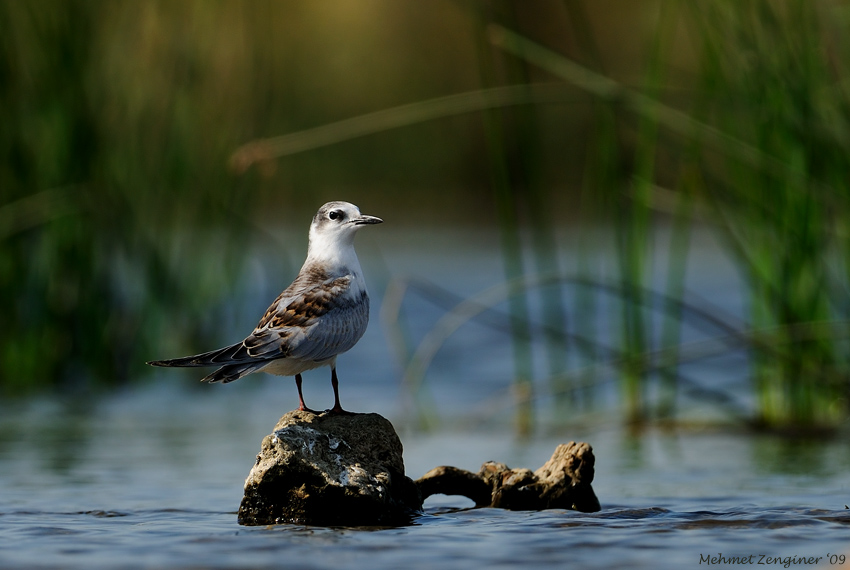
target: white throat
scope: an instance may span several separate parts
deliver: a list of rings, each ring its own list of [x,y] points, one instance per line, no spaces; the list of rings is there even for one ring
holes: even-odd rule
[[[310,230],[307,258],[304,265],[323,264],[331,274],[353,274],[362,277],[362,271],[354,247],[353,241],[356,230],[352,228],[347,231],[319,232],[312,226]]]

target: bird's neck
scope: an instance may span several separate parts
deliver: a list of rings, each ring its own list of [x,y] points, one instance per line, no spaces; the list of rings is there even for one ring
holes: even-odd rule
[[[307,258],[304,263],[304,267],[320,264],[332,275],[352,274],[361,275],[362,271],[353,244],[353,239],[341,241],[339,239],[332,241],[326,240],[316,236],[311,236],[308,248]]]

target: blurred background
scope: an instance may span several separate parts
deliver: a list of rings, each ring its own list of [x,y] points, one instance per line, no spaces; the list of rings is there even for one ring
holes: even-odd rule
[[[834,432],[847,422],[848,342],[850,87],[849,3],[837,0],[732,1],[614,0],[265,1],[1,0],[0,22],[0,395],[10,406],[31,394],[58,393],[63,399],[158,383],[193,385],[197,373],[153,370],[144,361],[205,351],[242,338],[301,266],[311,215],[327,200],[347,200],[387,222],[358,236],[358,249],[373,296],[373,317],[368,336],[341,363],[343,399],[387,394],[424,427],[439,413],[509,414],[520,432],[606,410],[634,426],[650,422],[727,421],[768,430]],[[326,396],[328,380],[317,373],[316,389]]]

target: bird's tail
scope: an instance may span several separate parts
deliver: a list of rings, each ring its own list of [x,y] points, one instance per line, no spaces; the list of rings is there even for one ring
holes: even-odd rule
[[[240,361],[247,361],[251,360],[246,348],[242,342],[212,351],[196,355],[172,359],[146,362],[150,365],[162,367],[195,367],[216,366],[236,364]]]
[[[264,367],[268,363],[264,361],[256,362],[257,361],[223,366],[207,376],[201,379],[201,382],[218,383],[216,382],[227,383],[237,380],[242,377],[257,371]]]
[[[221,366],[217,370],[205,377],[200,381],[212,383],[219,382],[226,383],[234,381],[265,366],[269,362],[252,357],[247,353],[247,349],[242,342],[209,352],[196,355],[166,360],[148,362],[149,365],[164,367],[192,367]]]

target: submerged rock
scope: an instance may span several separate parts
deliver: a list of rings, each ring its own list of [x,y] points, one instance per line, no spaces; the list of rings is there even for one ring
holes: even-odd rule
[[[490,462],[484,463],[477,474],[453,467],[443,466],[432,469],[416,482],[424,499],[434,494],[461,495],[472,499],[478,507],[493,507],[514,510],[537,510],[558,508],[589,512],[599,511],[601,507],[591,485],[594,475],[595,460],[591,446],[586,443],[569,442],[558,446],[550,459],[534,473],[528,469],[511,469],[502,463]]]
[[[272,433],[263,439],[262,448],[246,481],[238,516],[239,524],[258,525],[289,523],[335,526],[395,525],[409,522],[411,516],[422,510],[422,499],[417,486],[404,473],[401,443],[391,423],[378,414],[335,414],[294,411],[286,414],[279,420]]]

